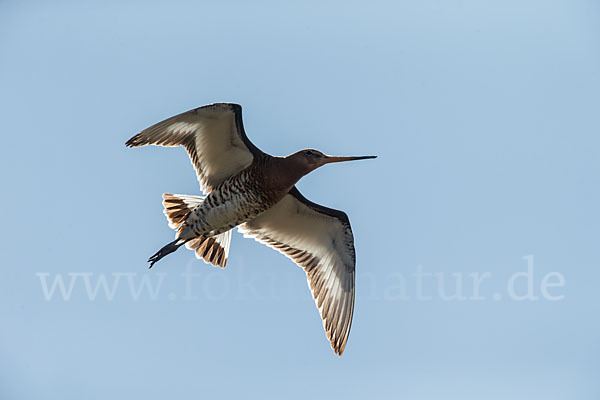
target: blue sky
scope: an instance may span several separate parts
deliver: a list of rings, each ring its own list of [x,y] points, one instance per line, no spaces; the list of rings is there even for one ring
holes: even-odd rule
[[[0,100],[4,144],[0,149],[4,218],[2,233],[3,277],[0,281],[0,393],[3,398],[292,398],[324,397],[434,399],[598,399],[600,270],[598,255],[600,186],[598,153],[600,124],[600,5],[593,1],[533,1],[305,2],[295,5],[272,2],[5,2],[0,3]],[[283,155],[308,147],[339,155],[378,154],[377,160],[327,166],[302,179],[298,187],[310,200],[347,211],[354,229],[357,255],[357,298],[354,322],[345,354],[338,359],[329,348],[302,271],[280,254],[234,233],[229,266],[222,272],[195,260],[191,252],[180,250],[147,272],[145,260],[173,237],[160,208],[162,192],[199,194],[194,174],[183,149],[125,149],[124,142],[143,128],[175,114],[216,100],[242,103],[246,130],[252,141],[267,153]]]

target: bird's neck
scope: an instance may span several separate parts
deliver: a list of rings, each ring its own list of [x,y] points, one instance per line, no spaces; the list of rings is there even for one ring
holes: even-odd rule
[[[285,194],[308,172],[304,170],[303,166],[293,159],[280,157],[272,157],[268,160],[266,160],[264,181],[266,185],[271,189]]]

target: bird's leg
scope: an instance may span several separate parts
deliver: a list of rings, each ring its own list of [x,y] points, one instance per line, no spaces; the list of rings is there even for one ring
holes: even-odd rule
[[[180,239],[177,239],[169,243],[163,247],[156,253],[147,260],[150,264],[149,269],[158,261],[167,255],[176,251],[179,247],[186,242],[182,240],[180,244]]]

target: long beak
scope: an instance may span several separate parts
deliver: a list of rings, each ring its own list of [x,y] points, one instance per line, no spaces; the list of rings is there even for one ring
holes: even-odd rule
[[[378,156],[355,156],[345,157],[329,156],[325,156],[323,159],[322,163],[324,164],[340,162],[357,160],[370,159],[376,158]]]

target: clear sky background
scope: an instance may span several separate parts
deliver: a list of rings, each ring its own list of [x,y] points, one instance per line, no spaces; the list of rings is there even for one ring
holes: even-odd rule
[[[406,2],[240,2],[0,1],[0,84],[2,205],[0,304],[0,395],[1,399],[330,398],[476,399],[600,399],[600,264],[598,256],[600,187],[600,4],[596,1],[425,1]],[[281,156],[309,146],[336,155],[378,154],[378,159],[322,168],[301,180],[299,188],[310,200],[348,212],[354,230],[357,255],[357,297],[354,321],[346,352],[340,359],[329,348],[302,270],[280,254],[235,233],[228,267],[221,271],[196,260],[190,251],[180,250],[147,271],[145,259],[173,238],[160,206],[162,192],[200,194],[194,173],[183,149],[148,148],[126,149],[123,142],[144,128],[183,111],[219,100],[243,104],[245,128],[252,141],[266,152]],[[89,294],[105,278],[108,290]],[[61,278],[67,294],[51,286]],[[474,293],[473,278],[482,278],[478,293]]]

